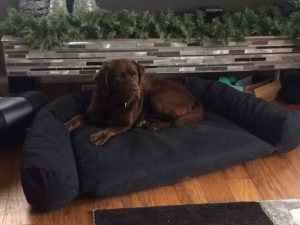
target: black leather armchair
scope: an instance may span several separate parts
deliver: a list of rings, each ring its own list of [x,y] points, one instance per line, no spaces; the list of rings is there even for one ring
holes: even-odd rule
[[[7,137],[7,135],[21,131],[30,125],[35,115],[39,109],[47,103],[47,99],[42,93],[35,91],[30,91],[22,93],[14,94],[7,94],[5,95],[0,93],[0,138]]]

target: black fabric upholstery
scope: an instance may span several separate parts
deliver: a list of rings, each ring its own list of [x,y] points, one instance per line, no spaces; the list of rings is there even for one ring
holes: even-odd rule
[[[189,89],[196,97],[202,101],[202,99],[204,95],[215,82],[216,81],[210,80],[200,79],[197,77],[190,77],[185,76],[181,77],[178,77],[171,79],[183,85]]]
[[[91,91],[85,91],[83,92],[79,91],[73,93],[69,95],[67,95],[49,104],[44,107],[45,110],[50,112],[54,118],[58,119],[59,121],[64,122],[68,120],[74,116],[80,114],[84,114],[89,104],[91,95]]]
[[[218,170],[242,162],[247,161],[272,153],[274,149],[272,146],[256,137],[240,127],[227,120],[207,111],[205,120],[203,123],[185,128],[181,128],[171,129],[159,132],[152,132],[139,129],[133,129],[122,135],[117,136],[110,141],[103,147],[96,147],[89,143],[89,136],[100,128],[91,125],[76,130],[72,136],[73,143],[80,181],[80,192],[84,195],[94,195],[107,196],[116,195],[174,182],[191,177]]]
[[[270,102],[254,97],[253,95],[242,93],[228,86],[223,85],[215,81],[206,92],[202,99],[205,106],[209,109],[230,120],[251,132],[258,137],[276,147],[276,150],[284,152],[296,148],[299,142],[299,135],[296,129],[299,129],[300,121],[300,114],[299,112],[283,108]]]
[[[63,123],[56,118],[48,111],[42,108],[32,124],[32,128],[27,135],[23,149],[23,156],[21,168],[21,179],[24,192],[28,201],[31,205],[35,206],[40,210],[50,210],[59,208],[64,206],[79,195],[79,187],[76,163],[74,158],[73,149],[70,140],[70,135]]]
[[[270,154],[276,150],[283,151],[292,150],[300,140],[300,135],[296,135],[300,128],[300,113],[290,111],[253,97],[212,81],[184,77],[175,79],[186,86],[203,102],[205,109],[205,120],[201,123],[185,128],[179,128],[162,131],[157,133],[141,129],[133,129],[115,137],[102,147],[96,147],[89,143],[90,134],[102,129],[91,124],[77,129],[69,134],[63,123],[74,115],[84,113],[89,103],[90,92],[78,92],[64,97],[44,107],[38,114],[26,139],[21,171],[24,192],[29,203],[39,210],[50,210],[65,206],[73,199],[79,196],[109,196],[116,195],[174,182],[189,178],[247,161]]]

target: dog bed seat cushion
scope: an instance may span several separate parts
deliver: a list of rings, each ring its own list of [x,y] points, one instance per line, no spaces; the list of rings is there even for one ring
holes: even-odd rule
[[[72,136],[80,183],[80,194],[87,195],[112,196],[140,190],[151,187],[175,182],[184,179],[228,167],[235,164],[251,160],[272,153],[274,149],[271,145],[261,140],[252,134],[231,122],[207,110],[204,122],[187,128],[183,128],[171,129],[159,132],[151,132],[140,129],[134,129],[121,135],[117,136],[111,140],[103,147],[94,147],[89,142],[89,136],[93,133],[100,129],[95,126],[87,126],[76,130]]]
[[[275,151],[289,151],[296,147],[300,140],[300,135],[296,135],[300,128],[300,112],[289,110],[240,92],[216,82],[194,78],[181,77],[176,80],[184,85],[189,89],[203,102],[205,109],[205,118],[203,122],[186,128],[167,129],[158,133],[136,128],[115,137],[102,147],[96,147],[89,143],[89,137],[91,133],[98,131],[102,128],[89,124],[76,130],[69,134],[63,123],[75,115],[85,113],[90,97],[91,92],[77,92],[62,98],[44,107],[37,115],[25,142],[21,170],[22,183],[25,195],[29,203],[39,210],[50,210],[65,206],[72,200],[79,196],[110,196],[122,194],[182,180],[220,169],[270,154]]]

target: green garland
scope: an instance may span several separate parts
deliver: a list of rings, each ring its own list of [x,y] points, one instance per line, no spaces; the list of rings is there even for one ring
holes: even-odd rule
[[[300,9],[300,0],[289,0],[289,1],[296,9]]]
[[[298,11],[291,13],[288,18],[284,16],[279,8],[274,7],[268,8],[262,7],[255,11],[248,9],[242,12],[226,13],[221,17],[214,18],[211,22],[207,22],[205,13],[199,10],[194,13],[179,14],[170,10],[156,13],[148,11],[131,11],[123,10],[115,12],[101,9],[88,13],[79,11],[69,14],[63,11],[59,13],[37,18],[30,15],[22,14],[15,9],[9,9],[8,18],[0,24],[0,35],[12,35],[20,37],[29,42],[34,48],[47,49],[54,46],[62,46],[64,42],[75,40],[90,39],[96,38],[100,39],[121,38],[162,38],[167,40],[171,38],[179,38],[188,41],[195,38],[200,44],[206,39],[211,38],[224,45],[228,43],[229,39],[242,40],[245,36],[266,35],[286,35],[294,38],[300,41],[300,12]]]

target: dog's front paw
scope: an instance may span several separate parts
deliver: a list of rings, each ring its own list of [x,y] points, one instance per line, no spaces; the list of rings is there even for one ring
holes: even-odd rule
[[[93,145],[98,146],[103,146],[110,138],[110,137],[107,132],[101,131],[96,133],[90,136],[90,141]]]
[[[136,129],[137,128],[144,128],[144,129],[148,127],[148,122],[146,120],[142,120],[138,122],[135,124]]]
[[[156,132],[161,130],[161,128],[157,125],[153,123],[151,125],[150,123],[147,127],[147,129],[151,130]]]
[[[151,119],[147,121],[147,125],[146,128],[156,132],[159,131],[169,128],[171,127],[170,123],[161,121],[162,120]]]
[[[86,123],[86,119],[85,115],[77,115],[73,117],[68,121],[63,124],[67,127],[67,128],[69,132],[71,132],[76,129],[85,125]]]

